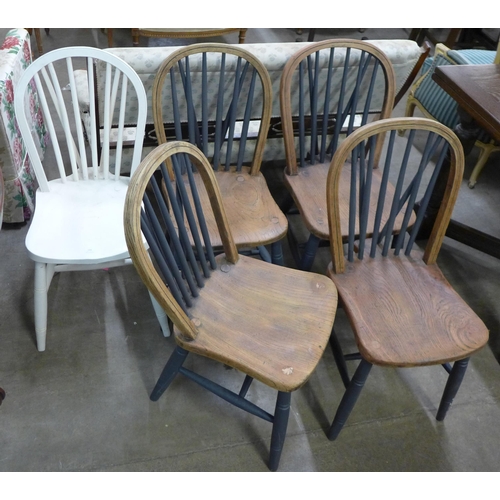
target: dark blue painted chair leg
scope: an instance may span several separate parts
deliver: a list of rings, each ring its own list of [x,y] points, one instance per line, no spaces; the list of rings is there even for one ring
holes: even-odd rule
[[[350,382],[350,378],[348,374],[347,366],[345,360],[340,344],[333,328],[330,337],[330,343],[335,361],[340,375],[345,388],[347,388]]]
[[[272,263],[282,266],[284,266],[284,258],[282,249],[282,245],[281,241],[278,241],[271,244],[271,257]]]
[[[456,361],[454,364],[447,381],[436,417],[438,421],[444,420],[445,416],[455,397],[458,391],[465,374],[469,362],[469,358],[464,358],[466,359]]]
[[[319,238],[312,234],[310,234],[309,238],[306,245],[299,267],[302,270],[306,271],[310,271],[312,267],[317,250],[319,246],[320,240]]]
[[[272,259],[270,254],[265,246],[262,245],[257,247],[260,255],[262,259],[263,260],[269,263],[272,263]]]
[[[271,471],[276,471],[278,468],[287,428],[290,410],[291,394],[292,393],[279,391],[278,394],[274,416],[274,420],[271,441],[269,467]]]
[[[177,374],[189,352],[185,350],[178,346],[177,346],[167,362],[149,398],[153,401],[157,401],[173,380]]]
[[[341,431],[356,402],[372,367],[372,364],[363,359],[362,359],[356,370],[355,374],[352,378],[350,383],[346,390],[339,406],[334,419],[327,435],[329,440],[335,440]]]

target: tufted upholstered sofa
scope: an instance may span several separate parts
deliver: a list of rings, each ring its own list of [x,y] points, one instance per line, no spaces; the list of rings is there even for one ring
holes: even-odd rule
[[[269,73],[272,82],[273,98],[271,130],[264,153],[264,161],[285,159],[283,141],[279,134],[279,126],[280,108],[279,95],[280,81],[283,68],[291,55],[311,42],[302,43],[273,43],[241,44],[237,46],[245,49],[262,61]],[[151,99],[153,82],[157,70],[164,59],[181,47],[128,47],[105,49],[129,63],[139,75],[144,84],[148,98],[149,104],[147,123],[152,126],[153,122]],[[375,40],[369,42],[383,50],[393,64],[396,77],[396,90],[400,89],[406,81],[421,55],[423,50],[413,41],[407,40]],[[81,89],[79,84],[86,76],[86,70],[77,70],[75,74],[76,83],[79,90],[79,107],[83,122],[88,127],[89,98]],[[377,112],[383,96],[380,91],[374,101],[373,113]],[[335,60],[336,66],[343,66],[344,58],[339,50]],[[146,140],[143,154],[146,155],[155,146]],[[97,91],[99,95],[100,81],[99,76],[105,68],[97,68]],[[168,109],[164,109],[164,116],[172,116]],[[135,104],[131,102],[126,104],[131,111]],[[356,59],[352,58],[349,64],[357,64]],[[252,154],[251,147],[248,153],[250,159]],[[170,99],[164,99],[167,107]],[[133,126],[129,134],[134,135]],[[382,75],[380,75],[380,85],[382,82]],[[327,61],[326,55],[324,61],[325,65]]]
[[[14,115],[14,93],[17,82],[26,68],[32,62],[30,41],[30,37],[27,31],[23,29],[14,29],[9,31],[0,48],[0,169],[3,175],[5,195],[3,210],[3,223],[17,223],[26,221],[30,218],[34,207],[34,199],[36,188],[36,180]],[[46,132],[33,82],[25,104],[30,107],[33,125],[32,129],[42,158],[46,147]]]

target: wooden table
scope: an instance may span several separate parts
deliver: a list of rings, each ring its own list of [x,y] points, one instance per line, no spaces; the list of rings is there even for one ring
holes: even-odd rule
[[[465,155],[469,154],[482,128],[494,138],[500,142],[500,64],[474,65],[437,66],[432,78],[452,97],[456,100],[459,106],[460,123],[455,127],[455,132],[462,143]],[[495,257],[500,259],[500,239],[465,225],[452,219],[445,235]]]

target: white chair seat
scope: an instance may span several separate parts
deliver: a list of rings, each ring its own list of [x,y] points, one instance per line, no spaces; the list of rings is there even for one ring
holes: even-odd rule
[[[128,254],[123,227],[123,207],[129,180],[125,178],[118,180],[81,180],[77,182],[69,180],[64,183],[59,179],[49,182],[50,192],[36,191],[36,211],[26,239],[26,246],[33,261],[58,264],[62,263],[73,264],[93,264],[127,258]]]

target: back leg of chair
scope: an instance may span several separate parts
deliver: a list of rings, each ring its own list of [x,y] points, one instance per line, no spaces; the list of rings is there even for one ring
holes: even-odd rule
[[[307,242],[305,246],[304,253],[302,257],[299,265],[299,269],[306,271],[310,271],[313,265],[316,254],[320,244],[320,240],[316,235],[310,234]]]
[[[163,333],[164,337],[170,337],[171,333],[167,315],[163,309],[152,294],[149,292],[150,297],[155,313],[161,329]]]
[[[271,471],[276,471],[278,468],[284,442],[286,435],[290,409],[291,397],[291,393],[278,391],[278,393],[274,416],[271,442],[269,466]]]
[[[45,350],[46,343],[47,323],[47,312],[48,308],[47,299],[48,292],[47,275],[47,264],[38,262],[36,262],[35,265],[34,288],[34,304],[35,328],[38,352],[39,350],[41,352]]]
[[[169,386],[179,372],[189,352],[178,346],[177,345],[174,351],[168,360],[149,398],[153,401],[157,401]]]
[[[357,400],[373,365],[365,360],[362,359],[344,394],[333,421],[327,435],[329,440],[335,440],[341,431]]]
[[[271,259],[273,264],[284,266],[284,259],[281,241],[278,241],[271,244]]]
[[[444,420],[445,416],[453,401],[459,389],[467,368],[469,360],[469,358],[464,358],[466,359],[459,360],[454,363],[448,378],[437,414],[436,419],[440,421]]]

